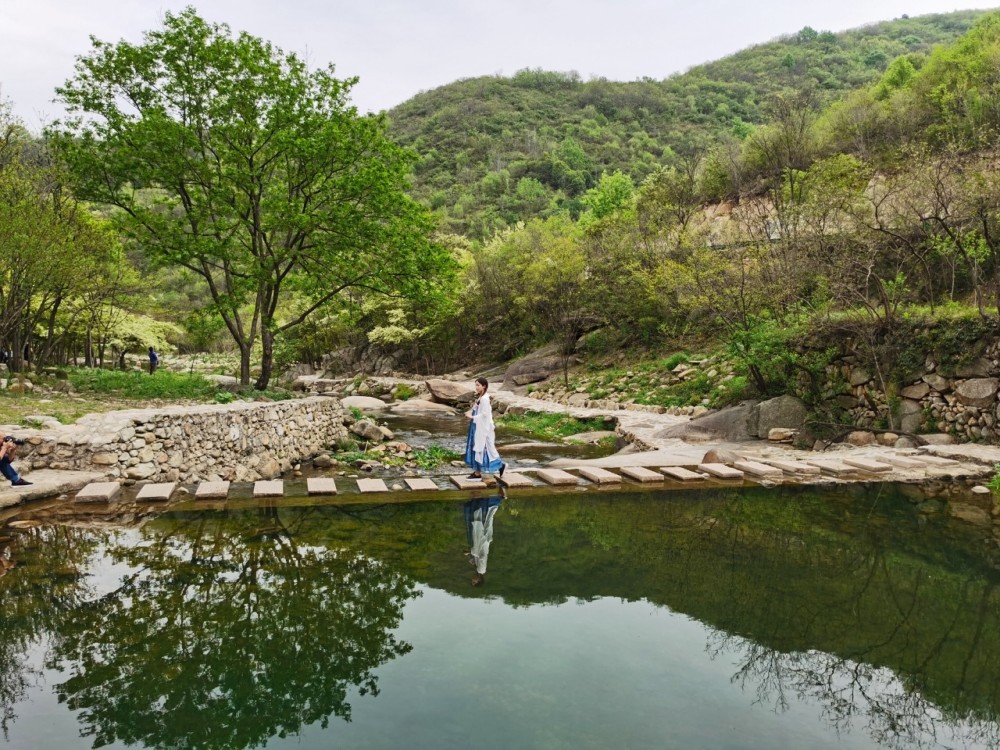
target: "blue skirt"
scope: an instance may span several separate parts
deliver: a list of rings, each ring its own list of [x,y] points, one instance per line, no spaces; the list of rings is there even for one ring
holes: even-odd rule
[[[480,472],[495,473],[502,467],[503,461],[498,457],[492,461],[485,463],[476,462],[474,446],[475,442],[475,424],[470,422],[465,453],[464,462],[471,467],[475,471]]]

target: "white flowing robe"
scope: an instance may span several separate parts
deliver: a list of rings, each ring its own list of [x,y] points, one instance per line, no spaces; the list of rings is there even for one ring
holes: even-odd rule
[[[481,508],[474,511],[471,521],[471,536],[472,540],[470,555],[475,565],[478,574],[485,575],[487,568],[488,556],[493,537],[493,520],[500,505],[493,505],[486,510],[485,517]]]
[[[500,457],[495,444],[495,428],[492,415],[492,409],[489,394],[485,392],[479,399],[478,409],[472,420],[475,426],[473,449],[476,461],[485,466],[499,459]]]

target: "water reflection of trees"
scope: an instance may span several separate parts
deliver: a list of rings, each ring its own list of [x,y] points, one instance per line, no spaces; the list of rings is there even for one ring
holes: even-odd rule
[[[387,565],[353,551],[299,542],[274,508],[245,513],[178,516],[146,526],[139,545],[110,547],[108,556],[129,569],[112,590],[78,604],[72,614],[51,625],[52,642],[49,666],[62,668],[71,676],[56,687],[59,700],[78,712],[83,735],[92,737],[95,748],[115,741],[154,747],[241,748],[263,745],[269,737],[290,735],[317,721],[325,728],[331,715],[351,719],[350,693],[378,694],[377,667],[411,649],[391,633],[400,623],[404,603],[416,595],[412,580]]]
[[[13,568],[0,579],[0,704],[0,728],[5,738],[16,717],[15,706],[41,678],[40,672],[31,665],[30,655],[46,634],[58,628],[60,623],[84,601],[87,592],[83,571],[97,544],[80,530],[64,527],[35,527],[9,536],[0,528],[0,536],[4,537],[0,549],[7,549]]]

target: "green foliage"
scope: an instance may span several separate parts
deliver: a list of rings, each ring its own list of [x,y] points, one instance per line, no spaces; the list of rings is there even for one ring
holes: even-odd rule
[[[996,464],[993,468],[995,472],[987,484],[987,486],[993,493],[1000,494],[1000,464]]]
[[[421,160],[415,165],[413,195],[440,212],[449,230],[484,240],[506,226],[557,210],[578,216],[581,196],[604,173],[619,171],[638,185],[661,165],[674,166],[684,155],[698,152],[726,135],[744,139],[753,127],[769,122],[767,103],[773,94],[813,89],[821,107],[853,91],[878,84],[893,60],[906,55],[914,66],[936,46],[954,41],[982,15],[981,10],[897,19],[837,34],[814,30],[815,36],[799,33],[742,51],[661,81],[646,79],[625,83],[599,78],[584,82],[577,74],[535,70],[518,72],[513,77],[489,76],[461,80],[416,96],[388,112],[394,137],[417,152]],[[519,199],[512,188],[523,179],[533,179],[531,201]]]
[[[557,439],[584,432],[597,431],[613,429],[613,422],[597,418],[583,419],[571,417],[561,413],[541,412],[527,412],[519,415],[503,415],[497,422],[506,429],[545,439]]]
[[[180,374],[161,369],[150,375],[142,372],[78,368],[70,371],[69,380],[77,391],[120,395],[133,399],[162,399],[166,400],[189,399],[200,400],[216,398],[216,385],[197,374]]]
[[[258,388],[266,388],[273,370],[274,342],[326,304],[344,300],[345,290],[420,298],[450,260],[444,250],[428,240],[432,224],[425,212],[402,192],[413,156],[386,138],[381,117],[360,115],[348,102],[353,81],[335,78],[332,66],[311,70],[301,59],[247,33],[234,35],[228,26],[208,23],[189,7],[179,13],[165,13],[162,29],[147,33],[142,44],[93,42],[92,52],[77,59],[76,75],[58,90],[70,115],[51,129],[50,138],[74,175],[76,192],[85,199],[120,209],[113,215],[124,235],[137,241],[155,264],[184,266],[202,278],[241,355],[241,383],[249,383],[251,352],[260,334],[262,349]],[[298,313],[282,320],[280,304],[293,294],[306,301]]]
[[[451,461],[461,460],[463,457],[461,453],[455,452],[438,445],[432,445],[425,448],[415,448],[413,452],[408,455],[408,461],[414,463],[419,468],[425,470],[432,470],[450,464]]]
[[[214,396],[214,400],[216,403],[225,404],[232,403],[236,398],[235,394],[229,391],[218,391]]]
[[[364,414],[361,409],[355,406],[352,406],[347,409],[351,415],[355,420],[355,421],[359,421],[364,418]]]
[[[417,391],[411,386],[405,383],[401,383],[396,386],[396,392],[395,396],[397,400],[405,401],[416,395]]]

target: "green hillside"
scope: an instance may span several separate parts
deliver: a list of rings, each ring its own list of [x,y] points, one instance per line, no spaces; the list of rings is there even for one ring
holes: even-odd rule
[[[807,27],[793,35],[765,43],[661,81],[649,79],[625,83],[598,79],[584,82],[577,74],[524,70],[511,77],[489,76],[458,81],[412,98],[389,112],[393,137],[421,155],[414,176],[414,196],[442,214],[449,230],[480,239],[518,221],[567,209],[574,218],[581,209],[580,197],[599,180],[602,172],[620,170],[637,184],[662,164],[677,164],[723,137],[744,138],[756,125],[769,121],[768,97],[785,92],[809,92],[818,110],[848,93],[878,81],[895,58],[906,54],[917,69],[935,44],[952,42],[969,29],[983,11],[964,11],[888,21],[836,34]]]

